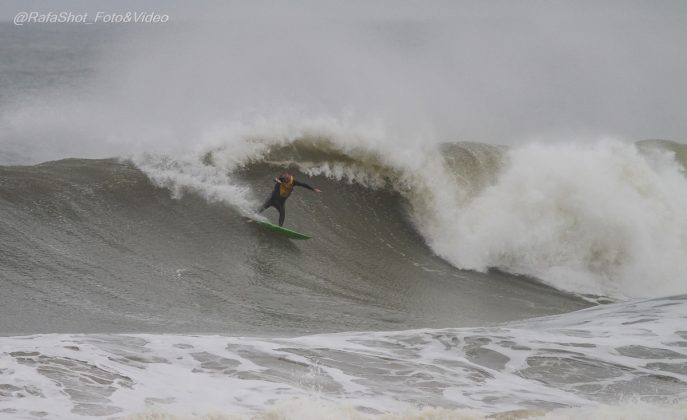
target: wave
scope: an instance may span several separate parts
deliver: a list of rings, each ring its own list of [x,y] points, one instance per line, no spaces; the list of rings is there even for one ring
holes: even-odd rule
[[[317,270],[289,261],[283,265],[286,273],[312,272],[327,279],[325,267],[342,266],[341,278],[388,278],[374,261],[374,255],[395,267],[413,266],[413,270],[399,277],[432,279],[431,271],[464,278],[433,257],[433,253],[460,270],[472,270],[471,278],[495,277],[493,269],[538,280],[557,289],[594,299],[663,296],[685,292],[683,274],[687,269],[687,185],[683,144],[663,141],[647,141],[633,145],[610,140],[583,144],[532,144],[509,148],[477,143],[453,143],[434,146],[390,145],[387,137],[372,130],[347,130],[328,121],[302,130],[278,131],[244,129],[231,139],[218,140],[183,154],[144,153],[131,156],[132,166],[125,161],[75,159],[24,167],[2,168],[5,229],[7,272],[16,278],[36,277],[24,255],[40,249],[38,260],[45,256],[46,267],[67,277],[81,271],[95,279],[149,276],[150,271],[163,272],[156,265],[175,267],[171,276],[221,277],[227,268],[215,268],[211,241],[221,243],[228,259],[249,271],[250,252],[236,249],[235,243],[255,243],[260,232],[246,228],[242,216],[256,217],[255,210],[269,193],[273,175],[287,169],[323,187],[324,194],[310,197],[305,190],[289,201],[288,225],[310,233],[330,245]],[[371,271],[360,275],[341,256],[364,260]],[[139,261],[126,274],[117,273],[117,261]],[[198,227],[215,232],[212,238],[199,238]],[[180,235],[198,239],[194,251]],[[92,253],[83,244],[102,249],[91,264]],[[176,246],[174,253],[164,250],[170,240]],[[512,288],[528,288],[519,279]],[[269,209],[261,216],[274,217]],[[185,256],[198,255],[196,262]],[[220,229],[226,237],[218,240]]]
[[[476,143],[460,143],[395,147],[388,142],[362,141],[349,133],[314,133],[307,131],[284,137],[259,137],[210,148],[180,164],[178,160],[147,155],[133,160],[153,181],[178,193],[182,190],[194,191],[233,206],[244,214],[250,214],[257,203],[250,189],[222,194],[222,189],[235,189],[242,170],[256,165],[278,171],[291,168],[309,176],[321,176],[341,182],[356,183],[374,190],[390,190],[401,195],[408,204],[410,219],[432,250],[458,268],[485,272],[491,268],[534,277],[561,290],[584,295],[606,296],[617,299],[661,296],[685,292],[682,275],[687,268],[687,224],[682,216],[687,210],[684,146],[671,142],[642,141],[636,145],[610,140],[578,144],[530,144],[509,148]],[[169,161],[184,167],[171,169]]]
[[[0,333],[12,335],[41,332],[195,332],[304,334],[310,332],[484,324],[577,309],[586,303],[535,283],[501,273],[461,272],[433,254],[408,220],[403,198],[389,189],[376,190],[319,177],[308,181],[321,185],[325,194],[297,191],[287,205],[287,225],[315,236],[312,240],[295,244],[244,220],[271,191],[275,168],[265,163],[251,164],[230,174],[209,161],[220,158],[205,156],[204,161],[149,158],[142,166],[149,176],[127,161],[70,159],[32,166],[0,167],[0,252],[1,304],[6,315],[0,321]],[[262,215],[273,220],[277,213],[270,208]],[[151,183],[148,176],[176,193]]]

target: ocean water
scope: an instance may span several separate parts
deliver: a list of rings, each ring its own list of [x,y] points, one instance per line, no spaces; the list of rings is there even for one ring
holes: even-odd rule
[[[572,140],[516,142],[454,139],[444,107],[431,118],[419,114],[453,102],[436,103],[416,85],[455,56],[435,53],[448,40],[445,26],[403,21],[355,21],[360,31],[349,37],[350,22],[305,22],[292,32],[289,23],[270,21],[270,31],[262,32],[237,18],[229,27],[194,28],[183,23],[154,28],[53,25],[26,27],[0,23],[0,355],[0,418],[85,418],[432,419],[533,418],[686,419],[687,383],[687,147],[678,140],[640,140],[606,136]],[[309,241],[292,241],[247,222],[247,218],[277,219],[274,209],[254,213],[272,189],[274,176],[286,170],[323,190],[321,195],[297,188],[287,204],[286,226],[312,235]]]

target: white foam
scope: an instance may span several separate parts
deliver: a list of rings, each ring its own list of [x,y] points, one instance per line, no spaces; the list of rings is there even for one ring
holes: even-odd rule
[[[569,314],[518,322],[497,327],[324,334],[295,338],[275,338],[169,335],[44,335],[0,338],[0,391],[0,412],[31,418],[31,412],[45,412],[49,418],[71,418],[80,413],[86,416],[135,414],[140,418],[191,417],[207,415],[278,418],[320,418],[324,415],[335,418],[391,418],[485,416],[515,410],[528,410],[554,418],[618,418],[640,412],[652,419],[684,415],[687,384],[684,320],[687,301],[683,297],[653,301],[633,302],[597,307]],[[419,407],[438,407],[420,411]]]
[[[669,155],[652,161],[639,154],[635,146],[613,141],[602,141],[586,145],[563,144],[546,145],[534,144],[512,149],[508,155],[508,163],[494,184],[464,205],[436,209],[437,221],[419,220],[434,249],[459,267],[481,270],[494,267],[537,277],[560,289],[576,292],[619,297],[648,297],[681,293],[687,290],[684,274],[687,270],[687,208],[687,179]]]

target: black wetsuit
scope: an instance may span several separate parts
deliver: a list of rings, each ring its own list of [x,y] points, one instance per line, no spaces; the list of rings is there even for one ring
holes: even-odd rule
[[[269,207],[275,207],[279,212],[279,226],[283,225],[285,217],[285,203],[290,195],[292,190],[288,193],[290,194],[283,198],[280,194],[280,183],[276,183],[273,191],[269,199],[263,204],[259,210],[259,214],[260,213]],[[307,184],[299,182],[294,179],[293,183],[293,187],[300,186],[314,191],[314,188]]]

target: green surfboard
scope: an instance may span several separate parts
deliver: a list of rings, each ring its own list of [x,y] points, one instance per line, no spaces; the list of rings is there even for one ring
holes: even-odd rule
[[[308,236],[299,232],[275,225],[271,223],[263,221],[252,219],[248,219],[251,221],[265,228],[281,234],[289,238],[302,240],[306,239],[310,239],[310,236]]]

